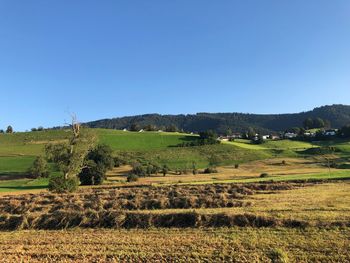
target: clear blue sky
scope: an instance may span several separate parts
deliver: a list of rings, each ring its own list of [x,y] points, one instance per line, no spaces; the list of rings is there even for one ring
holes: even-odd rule
[[[166,0],[114,1],[64,0],[54,1],[40,0],[26,1],[0,0],[0,129],[10,124],[18,131],[41,125],[45,127],[60,125],[69,120],[69,112],[75,112],[81,121],[137,114],[152,113],[168,114],[206,112],[228,112],[281,113],[308,110],[321,105],[337,103],[350,104],[350,0],[308,0],[272,1],[266,0],[188,1]]]

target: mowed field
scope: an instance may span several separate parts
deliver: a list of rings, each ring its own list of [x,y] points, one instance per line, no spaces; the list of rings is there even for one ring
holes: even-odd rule
[[[132,188],[118,188],[80,189],[77,193],[66,195],[45,194],[5,196],[0,199],[1,229],[11,229],[11,232],[0,232],[0,257],[3,262],[50,262],[54,261],[67,262],[173,262],[350,262],[350,183],[340,181],[329,183],[299,183],[233,184],[198,186],[175,186]]]

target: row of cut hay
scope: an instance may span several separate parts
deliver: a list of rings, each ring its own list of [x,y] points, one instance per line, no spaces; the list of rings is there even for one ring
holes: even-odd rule
[[[0,230],[7,230],[30,229],[64,229],[77,227],[88,228],[169,228],[206,227],[232,227],[236,226],[241,227],[292,227],[303,228],[309,226],[308,222],[297,220],[284,220],[252,214],[228,214],[224,213],[212,214],[200,214],[196,212],[166,213],[157,214],[153,213],[132,212],[120,211],[98,212],[90,210],[85,212],[60,210],[49,214],[44,214],[37,217],[30,215],[4,215],[0,216]]]
[[[98,211],[103,210],[141,210],[164,209],[214,208],[237,207],[250,206],[252,203],[242,200],[247,196],[252,195],[257,192],[270,193],[271,191],[288,190],[300,186],[305,186],[302,184],[298,185],[285,183],[266,183],[262,184],[231,184],[188,186],[141,187],[139,188],[114,188],[87,189],[74,194],[67,194],[57,195],[50,193],[45,193],[34,195],[5,196],[0,198],[0,213],[19,214],[40,212],[41,213],[50,213],[61,209],[70,210],[83,210],[90,209]]]

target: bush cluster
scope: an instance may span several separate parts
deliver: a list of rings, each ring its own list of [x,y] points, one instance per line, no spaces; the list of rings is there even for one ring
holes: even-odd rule
[[[84,162],[84,166],[78,176],[82,185],[98,185],[103,183],[104,179],[106,179],[106,171],[112,168],[115,166],[114,159],[112,155],[112,150],[109,146],[105,145],[98,145],[88,153]]]
[[[49,168],[47,162],[42,156],[38,156],[34,161],[32,166],[29,168],[28,173],[31,178],[48,177],[49,175]]]
[[[204,171],[205,174],[217,173],[218,172],[216,168],[212,167],[207,167],[209,168],[205,168]]]

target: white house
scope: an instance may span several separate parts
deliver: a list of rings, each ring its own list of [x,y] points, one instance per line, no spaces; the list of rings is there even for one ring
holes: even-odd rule
[[[326,130],[324,133],[325,136],[335,136],[337,134],[336,130]]]

